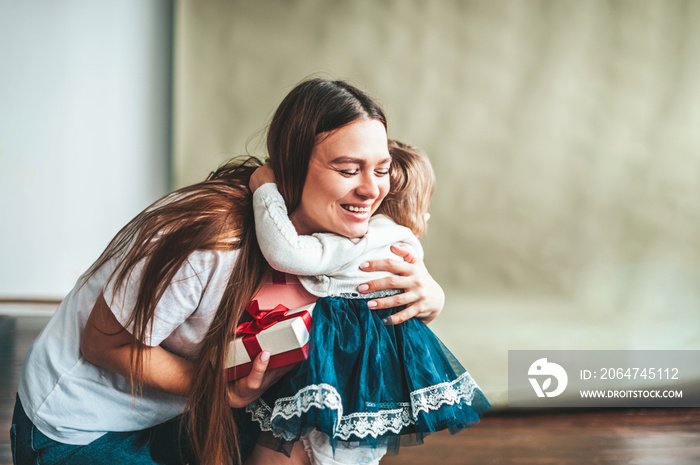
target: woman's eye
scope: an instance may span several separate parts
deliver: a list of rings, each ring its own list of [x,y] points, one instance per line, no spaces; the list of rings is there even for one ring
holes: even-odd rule
[[[340,173],[347,176],[351,176],[355,175],[359,173],[359,170],[339,170]]]
[[[390,170],[389,169],[386,169],[382,170],[375,170],[375,173],[380,176],[384,176],[389,174]]]

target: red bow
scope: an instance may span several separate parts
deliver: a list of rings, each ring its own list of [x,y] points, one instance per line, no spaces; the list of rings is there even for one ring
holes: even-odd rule
[[[261,310],[257,300],[254,300],[247,309],[248,313],[255,318],[251,321],[242,323],[236,328],[236,335],[257,335],[263,330],[268,328],[281,321],[288,319],[287,314],[289,309],[281,304],[270,310]]]
[[[263,350],[257,339],[257,335],[262,331],[276,324],[281,321],[293,318],[301,317],[306,327],[310,330],[311,324],[311,313],[308,311],[287,315],[289,309],[281,304],[270,310],[261,310],[257,300],[254,300],[246,310],[254,317],[253,321],[243,323],[238,326],[236,330],[236,335],[242,335],[242,342],[251,360],[253,360]]]

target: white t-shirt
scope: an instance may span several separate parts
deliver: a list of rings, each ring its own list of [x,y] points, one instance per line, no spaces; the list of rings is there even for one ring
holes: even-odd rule
[[[410,229],[399,225],[385,215],[378,214],[370,217],[367,234],[359,238],[349,238],[331,233],[317,233],[310,235],[299,235],[288,216],[285,203],[274,182],[261,185],[254,193],[253,198],[257,240],[263,254],[270,265],[279,271],[297,275],[302,284],[311,294],[321,297],[357,293],[357,285],[393,274],[382,271],[367,272],[360,269],[360,264],[366,261],[397,257],[390,249],[392,244],[406,244],[411,248],[419,259],[423,259],[423,250],[420,243]]]
[[[119,261],[115,258],[106,264],[84,284],[82,278],[64,300],[30,349],[25,360],[19,387],[19,395],[26,414],[39,430],[51,439],[68,444],[87,444],[108,432],[141,430],[164,422],[182,413],[187,402],[186,398],[144,388],[142,396],[132,397],[129,380],[111,371],[91,364],[80,353],[80,338],[89,315],[100,293],[104,293],[105,300],[120,323],[125,326],[134,306],[142,267],[138,265],[122,289],[114,289],[106,282]],[[184,263],[158,303],[155,313],[152,336],[144,342],[151,346],[160,346],[177,355],[190,359],[197,357],[201,342],[212,321],[239,251],[195,251]]]

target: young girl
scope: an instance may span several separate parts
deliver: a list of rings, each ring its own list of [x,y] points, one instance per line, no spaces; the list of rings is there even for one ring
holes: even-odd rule
[[[426,434],[447,428],[454,433],[475,422],[490,405],[472,378],[425,324],[415,318],[393,327],[390,315],[399,309],[372,311],[372,299],[387,295],[387,290],[379,294],[360,294],[357,287],[368,278],[361,269],[366,261],[392,257],[391,246],[398,244],[410,247],[418,258],[422,258],[422,249],[416,237],[425,232],[428,206],[434,187],[434,175],[428,160],[421,152],[395,141],[390,141],[392,189],[379,210],[405,226],[400,226],[382,213],[370,218],[367,234],[359,238],[349,238],[330,233],[298,235],[289,217],[283,198],[277,190],[271,170],[265,166],[257,170],[251,180],[257,237],[262,253],[274,269],[297,275],[308,292],[319,297],[313,315],[309,358],[298,369],[285,377],[277,390],[272,390],[246,408],[263,430],[271,432],[278,442],[265,445],[276,447],[301,439],[313,464],[338,463],[377,463],[389,448],[397,450],[401,436],[420,443]],[[348,161],[340,170],[347,176],[359,175],[363,167]],[[349,212],[363,213],[363,206],[347,205]],[[373,172],[372,176],[389,176],[389,169]],[[387,276],[386,272],[376,272],[375,278]]]

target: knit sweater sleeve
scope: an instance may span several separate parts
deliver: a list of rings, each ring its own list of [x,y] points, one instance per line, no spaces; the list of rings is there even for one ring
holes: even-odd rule
[[[279,271],[302,276],[315,276],[333,273],[346,264],[360,257],[367,247],[367,240],[363,238],[351,239],[331,233],[321,233],[310,235],[299,235],[288,216],[287,208],[282,197],[274,183],[265,183],[254,192],[253,199],[257,240],[264,257],[272,267]]]

